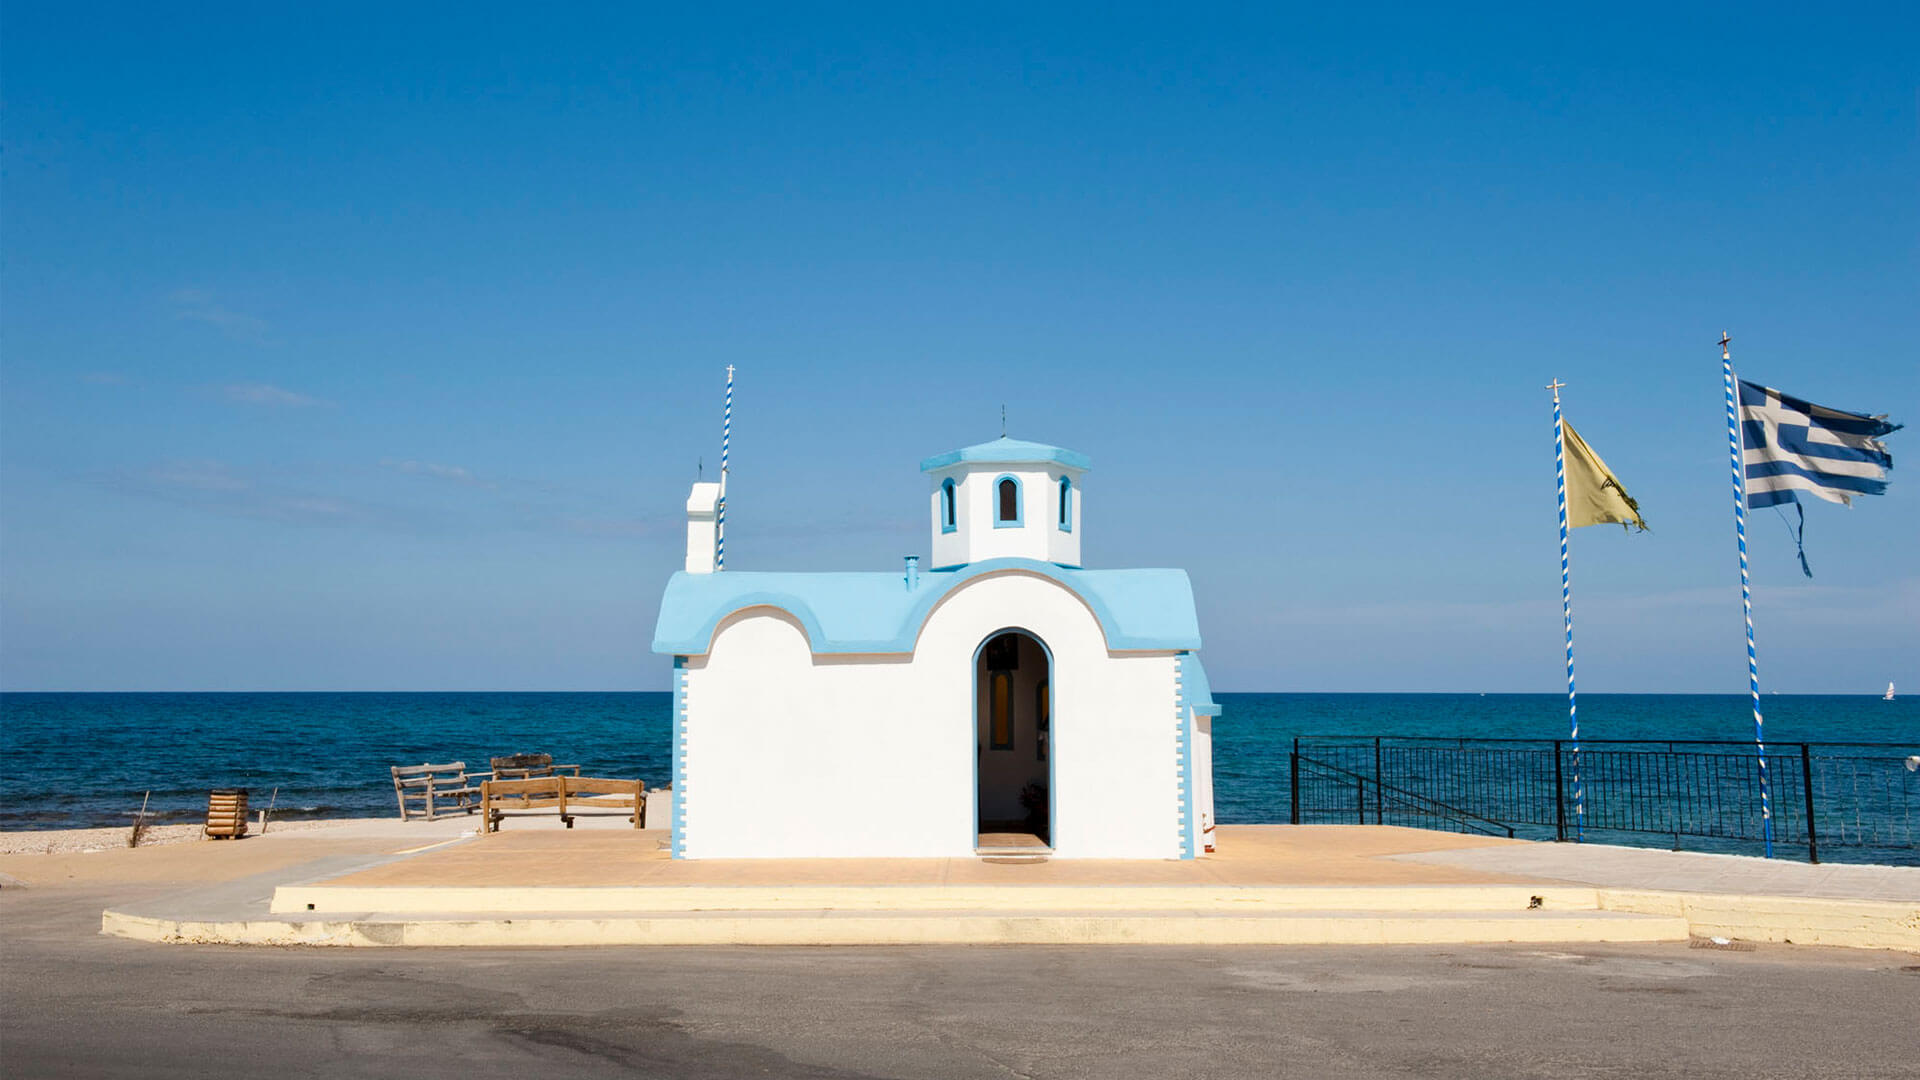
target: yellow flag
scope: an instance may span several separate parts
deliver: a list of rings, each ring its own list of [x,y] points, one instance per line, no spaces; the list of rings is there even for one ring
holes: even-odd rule
[[[1640,515],[1637,504],[1602,460],[1580,437],[1571,425],[1563,422],[1565,441],[1566,496],[1569,527],[1578,527],[1603,523],[1615,523],[1636,526],[1644,532],[1647,528]]]

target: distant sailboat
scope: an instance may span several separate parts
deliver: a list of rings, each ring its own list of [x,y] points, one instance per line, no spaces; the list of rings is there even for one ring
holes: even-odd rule
[[[1895,700],[1895,687],[1894,682],[1890,681],[1884,694],[1882,700],[1887,701],[1891,701]]]

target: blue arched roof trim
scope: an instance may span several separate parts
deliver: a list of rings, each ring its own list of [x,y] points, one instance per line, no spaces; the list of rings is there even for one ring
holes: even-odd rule
[[[652,646],[654,653],[704,656],[721,621],[741,611],[762,606],[777,608],[801,623],[813,654],[911,653],[927,617],[945,597],[974,578],[1017,571],[1053,580],[1084,602],[1101,626],[1108,648],[1117,651],[1196,651],[1201,644],[1191,587],[1185,572],[1177,569],[1081,570],[1023,558],[999,558],[921,574],[917,587],[909,590],[898,573],[770,573],[731,571],[707,574],[674,573],[663,597]]]

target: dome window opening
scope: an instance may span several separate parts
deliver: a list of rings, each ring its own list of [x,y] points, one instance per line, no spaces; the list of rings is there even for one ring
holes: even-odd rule
[[[996,528],[1015,528],[1023,526],[1020,483],[1017,478],[1009,475],[1000,477],[994,485],[994,490],[996,510],[994,523]]]

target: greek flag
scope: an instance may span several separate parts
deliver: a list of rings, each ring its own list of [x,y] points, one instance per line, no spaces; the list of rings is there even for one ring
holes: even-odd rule
[[[1828,501],[1851,505],[1852,496],[1884,494],[1892,457],[1878,438],[1901,428],[1885,418],[1826,408],[1741,379],[1739,389],[1745,488],[1749,508],[1794,504],[1799,519],[1794,533],[1803,574],[1812,577],[1804,549],[1804,509],[1797,494],[1803,491]]]
[[[1804,491],[1827,501],[1849,504],[1854,495],[1884,494],[1892,457],[1878,438],[1901,428],[1885,418],[1826,408],[1741,379],[1739,388],[1748,507],[1757,508],[1798,501],[1797,492]]]

